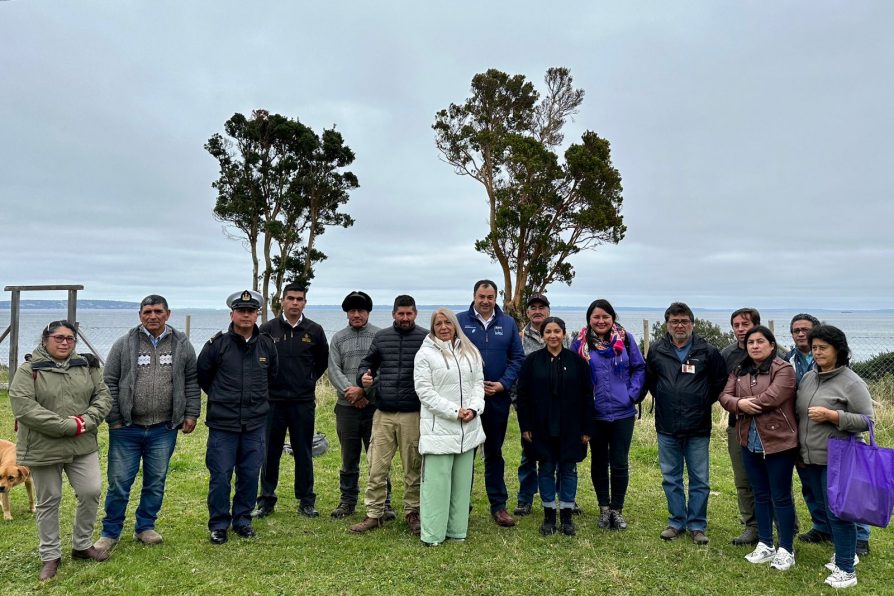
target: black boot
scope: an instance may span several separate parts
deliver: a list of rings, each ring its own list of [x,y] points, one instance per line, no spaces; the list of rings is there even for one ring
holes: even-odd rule
[[[561,529],[562,533],[568,536],[572,536],[576,535],[576,529],[572,519],[573,511],[569,508],[565,508],[560,510]]]
[[[544,521],[540,528],[540,533],[545,536],[556,533],[556,509],[554,508],[544,507]]]

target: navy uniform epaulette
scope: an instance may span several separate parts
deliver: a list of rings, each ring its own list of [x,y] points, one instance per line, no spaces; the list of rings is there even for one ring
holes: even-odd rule
[[[217,339],[223,335],[223,331],[218,331],[216,334],[211,337],[208,341],[208,343],[212,343]]]

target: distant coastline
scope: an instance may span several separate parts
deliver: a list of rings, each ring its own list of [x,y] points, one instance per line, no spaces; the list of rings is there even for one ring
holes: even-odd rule
[[[135,302],[111,300],[79,300],[77,306],[79,310],[135,310],[139,308],[139,303]],[[63,300],[20,300],[20,306],[22,310],[67,310],[67,301]],[[894,308],[878,309],[863,309],[848,307],[850,308],[807,308],[811,312],[836,313],[894,313]],[[615,307],[619,311],[663,310],[667,305],[659,307],[653,306],[623,307]],[[455,310],[464,310],[468,308],[468,303],[457,305],[417,305],[421,309],[427,310],[442,306],[446,306]],[[577,310],[586,309],[587,305],[567,306],[553,305],[553,310]],[[341,310],[341,306],[336,304],[330,305],[314,304],[312,308],[322,310]],[[178,310],[227,310],[219,307],[199,307],[197,308],[182,308]],[[700,308],[696,310],[708,312],[725,312],[730,308]],[[0,301],[0,310],[10,310],[10,300]],[[790,307],[780,307],[778,308],[761,308],[762,311],[794,310]]]

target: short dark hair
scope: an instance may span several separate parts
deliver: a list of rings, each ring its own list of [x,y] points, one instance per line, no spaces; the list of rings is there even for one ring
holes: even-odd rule
[[[664,315],[666,323],[670,318],[672,316],[687,315],[689,318],[693,323],[695,318],[693,312],[687,304],[682,302],[673,302],[666,310]]]
[[[761,325],[757,325],[749,329],[744,338],[744,341],[747,343],[748,338],[755,333],[759,333],[764,336],[767,340],[775,346],[779,346],[778,345],[776,338],[774,334],[768,327]]]
[[[42,343],[46,342],[50,335],[52,334],[61,327],[68,328],[77,338],[77,329],[75,325],[66,320],[57,320],[51,322],[42,330],[41,339]]]
[[[615,310],[611,304],[605,299],[600,298],[593,301],[589,306],[586,312],[586,325],[589,326],[589,322],[593,311],[597,308],[602,309],[612,317],[613,323],[617,322],[617,316]]]
[[[486,286],[493,287],[495,292],[497,292],[498,288],[497,284],[493,281],[488,279],[483,279],[478,281],[474,284],[473,293],[477,293],[477,290],[482,286]]]
[[[793,332],[793,327],[796,321],[805,320],[811,322],[812,326],[815,327],[821,324],[817,318],[812,315],[805,313],[799,313],[794,316],[791,320],[790,325],[790,333]]]
[[[416,303],[413,297],[409,295],[398,295],[395,299],[392,313],[396,313],[399,307],[412,307],[415,312],[416,310]]]
[[[285,296],[289,291],[296,292],[302,292],[306,297],[307,291],[306,285],[298,282],[291,282],[284,287],[282,292],[282,296]]]
[[[834,326],[825,324],[821,324],[813,327],[808,335],[808,340],[812,349],[814,340],[818,339],[827,343],[833,347],[836,351],[836,368],[842,366],[848,366],[850,359],[850,352],[846,336],[842,330]]]
[[[563,319],[553,316],[545,318],[541,327],[541,333],[549,323],[553,323],[559,326],[564,333],[566,333],[566,325]]]
[[[145,297],[140,303],[139,311],[141,311],[146,306],[162,305],[165,311],[170,311],[168,303],[164,297],[156,294],[152,294]]]
[[[733,312],[730,316],[730,324],[732,325],[734,319],[739,316],[743,316],[749,319],[749,320],[754,326],[760,325],[761,319],[759,311],[755,308],[745,307],[746,308],[741,308]]]
[[[755,334],[760,334],[764,336],[769,343],[773,345],[774,351],[769,358],[771,362],[776,356],[776,352],[778,345],[774,334],[768,327],[761,325],[755,325],[747,332],[743,340],[745,344],[751,336]],[[735,369],[737,376],[744,376],[754,363],[753,359],[748,353],[745,357]]]

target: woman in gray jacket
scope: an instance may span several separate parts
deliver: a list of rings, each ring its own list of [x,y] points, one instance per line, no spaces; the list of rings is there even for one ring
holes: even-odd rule
[[[846,588],[857,584],[854,566],[858,561],[855,557],[856,543],[856,524],[839,519],[827,506],[827,447],[829,438],[845,438],[869,429],[865,416],[873,417],[872,401],[865,382],[848,367],[850,354],[845,333],[832,325],[818,325],[810,331],[809,340],[816,367],[804,375],[798,389],[796,411],[799,421],[799,440],[800,458],[803,468],[801,476],[802,482],[806,482],[820,501],[820,511],[824,510],[831,528],[835,553],[826,568],[833,572],[824,582],[835,588]]]

